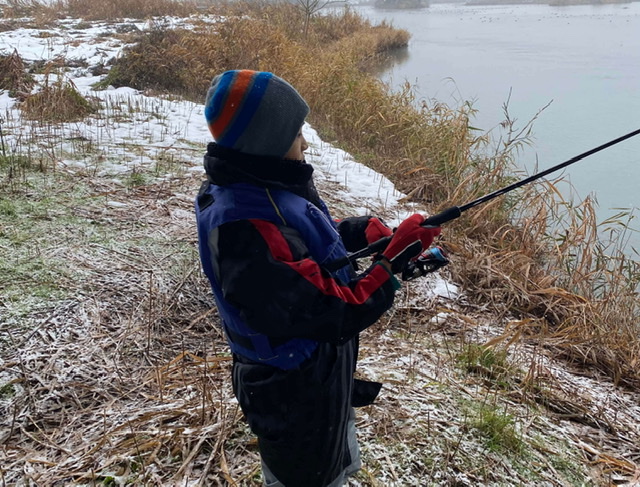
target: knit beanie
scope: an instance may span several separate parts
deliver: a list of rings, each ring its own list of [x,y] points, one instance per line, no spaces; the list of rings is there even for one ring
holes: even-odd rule
[[[281,158],[287,153],[294,141],[309,111],[308,105],[300,95],[289,83],[269,72],[260,72],[248,70],[234,70],[224,72],[214,78],[207,93],[204,112],[210,132],[218,145],[237,150],[246,154]]]

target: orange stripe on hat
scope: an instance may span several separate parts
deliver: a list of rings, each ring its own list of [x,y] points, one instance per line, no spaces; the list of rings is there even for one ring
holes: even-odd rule
[[[236,112],[240,107],[243,99],[257,71],[247,70],[242,70],[237,73],[235,80],[230,88],[230,92],[217,120],[210,125],[211,132],[220,136],[227,127],[233,118]]]

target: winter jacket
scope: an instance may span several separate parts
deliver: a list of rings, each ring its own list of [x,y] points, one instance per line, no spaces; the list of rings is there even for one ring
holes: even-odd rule
[[[312,166],[301,162],[247,156],[211,143],[204,161],[208,178],[196,201],[201,257],[204,270],[211,283],[234,357],[233,378],[234,392],[253,432],[257,435],[262,459],[285,486],[321,487],[330,484],[351,461],[347,447],[346,428],[350,407],[372,403],[381,385],[353,380],[358,350],[358,333],[376,321],[392,304],[396,281],[381,265],[374,265],[358,276],[344,269],[333,275],[322,268],[323,264],[343,255],[346,251],[324,204],[312,184]],[[294,361],[261,360],[254,345],[259,342],[267,343],[269,350],[290,350]]]

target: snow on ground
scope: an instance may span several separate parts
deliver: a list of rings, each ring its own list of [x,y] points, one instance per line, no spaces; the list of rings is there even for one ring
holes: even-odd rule
[[[44,29],[34,28],[21,28],[0,33],[0,50],[8,54],[16,50],[25,61],[34,62],[51,61],[55,59],[64,59],[68,62],[80,61],[90,67],[104,65],[111,59],[119,54],[127,44],[113,35],[149,30],[160,27],[172,28],[181,27],[188,28],[193,24],[187,19],[172,17],[166,17],[150,21],[141,21],[134,19],[125,19],[115,24],[111,22],[95,22],[89,23],[79,19],[64,19],[59,21],[57,26]],[[220,20],[211,16],[207,21],[214,23]],[[74,75],[80,77],[82,69]]]
[[[9,55],[15,50],[28,63],[64,58],[74,63],[64,74],[83,95],[100,101],[100,110],[79,122],[50,125],[22,119],[17,102],[5,92],[0,93],[0,119],[5,149],[10,153],[40,151],[54,157],[56,167],[73,174],[96,176],[96,181],[110,181],[119,188],[131,174],[143,170],[153,170],[157,181],[166,176],[158,172],[158,159],[174,157],[191,180],[204,179],[202,156],[211,137],[205,122],[202,104],[160,97],[151,97],[130,88],[112,88],[97,91],[92,86],[103,78],[91,74],[93,68],[120,54],[125,44],[106,35],[119,29],[118,25],[94,24],[91,28],[78,21],[66,20],[57,28],[42,30],[28,29],[0,32],[0,53]],[[303,133],[309,143],[308,162],[314,166],[318,189],[342,210],[354,215],[372,213],[383,217],[393,227],[411,213],[427,209],[401,203],[403,196],[388,179],[355,161],[349,154],[323,141],[309,124],[304,124]],[[65,318],[58,320],[49,317],[35,326],[36,330],[46,330],[44,349],[36,335],[29,335],[19,342],[24,362],[29,370],[40,370],[42,362],[62,390],[74,390],[68,381],[100,384],[92,376],[109,377],[104,355],[85,342],[95,331],[90,322],[95,319],[93,310],[85,310],[91,303],[76,302],[68,304],[70,310],[60,309]],[[115,403],[118,407],[103,411],[116,432],[123,418],[136,423],[142,416],[161,415],[197,400],[187,394],[177,399],[136,405],[134,416],[126,416],[132,406],[124,399]],[[440,295],[454,298],[457,287],[435,274],[413,283],[421,297],[409,294],[403,297],[403,303],[417,308],[426,306]],[[102,213],[108,217],[129,214],[135,222],[140,201],[125,191],[107,191]],[[16,405],[20,403],[24,390],[9,361],[0,360],[0,384],[16,383]],[[194,237],[193,214],[182,204],[177,208],[170,208],[171,216]],[[25,459],[24,467],[18,451],[7,458],[11,475],[24,468],[32,478],[39,478],[38,468]],[[66,438],[59,441],[81,453],[86,447],[82,440],[63,428],[57,431]],[[72,258],[88,268],[94,266],[91,255],[97,248],[83,249],[80,245]],[[62,471],[79,458],[87,458],[79,453],[77,458],[68,457],[49,470],[49,476]],[[88,419],[79,433],[91,437],[92,421]],[[192,200],[198,188],[194,183],[191,194],[171,196],[182,200]],[[2,442],[13,435],[13,427],[2,431]],[[35,453],[37,458],[53,458],[45,449]],[[37,406],[45,411],[50,398],[44,397]],[[195,430],[206,437],[206,428],[186,429],[184,435]],[[57,350],[56,357],[49,358],[46,350]],[[135,28],[147,29],[150,24],[136,23]],[[118,274],[105,274],[105,279],[116,279]],[[0,405],[8,407],[12,399],[3,400]],[[109,387],[105,385],[99,394],[107,394]],[[117,289],[123,283],[114,281],[113,288]],[[176,176],[172,168],[166,179]],[[224,401],[234,401],[229,393]],[[81,352],[72,351],[75,346],[81,347]],[[109,306],[108,301],[95,305]],[[61,362],[59,356],[70,357]],[[253,460],[250,454],[243,461]]]

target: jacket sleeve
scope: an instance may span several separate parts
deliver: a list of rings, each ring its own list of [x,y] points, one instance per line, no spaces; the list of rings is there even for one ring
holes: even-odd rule
[[[261,220],[244,220],[225,224],[218,228],[217,238],[208,240],[217,242],[217,249],[210,249],[215,256],[214,270],[223,292],[224,299],[237,308],[248,325],[258,332],[277,338],[304,338],[335,343],[344,343],[375,322],[392,305],[397,282],[381,265],[373,265],[346,284],[334,278],[309,257],[308,249],[297,231]]]

